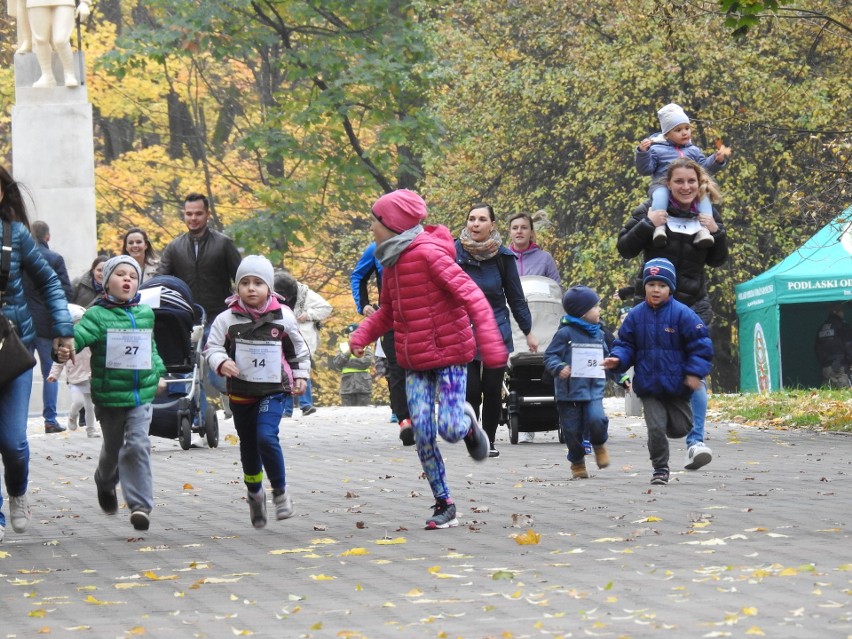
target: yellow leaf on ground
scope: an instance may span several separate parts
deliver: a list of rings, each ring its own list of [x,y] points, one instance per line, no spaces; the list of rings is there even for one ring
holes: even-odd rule
[[[317,581],[323,581],[332,580],[336,579],[336,577],[323,574],[318,574],[320,575],[310,575],[310,579]]]
[[[341,552],[341,556],[356,556],[369,555],[370,552],[364,548],[358,547],[360,548],[353,548],[342,553]]]
[[[314,549],[310,548],[297,548],[293,549],[282,549],[269,551],[269,554],[278,555],[286,554],[305,553],[311,552]]]
[[[133,636],[138,636],[145,635],[146,631],[144,627],[140,626],[136,626],[125,632],[125,634]]]
[[[423,595],[423,591],[419,589],[415,588],[406,593],[405,596],[412,597],[418,597]]]
[[[250,636],[254,634],[252,631],[245,629],[239,629],[231,627],[232,632],[236,636]]]
[[[381,539],[374,542],[378,545],[392,545],[403,544],[408,543],[404,537],[398,537],[391,539]]]
[[[143,572],[143,576],[150,580],[156,581],[165,580],[173,580],[177,579],[177,575],[160,576],[152,571]]]
[[[747,635],[765,636],[765,633],[761,628],[756,626],[752,626],[744,633]]]
[[[529,529],[524,533],[514,536],[516,543],[520,545],[538,545],[541,539],[541,535],[533,530]]]
[[[113,588],[120,590],[136,588],[147,587],[147,584],[144,584],[136,582],[120,582],[122,583],[115,584]]]
[[[84,601],[91,604],[98,605],[115,605],[124,604],[127,602],[111,601],[104,601],[96,599],[93,595],[88,595]]]
[[[747,616],[753,616],[758,614],[758,609],[754,607],[746,607],[742,608],[742,613]]]
[[[29,617],[38,618],[43,618],[47,615],[47,611],[43,609],[37,609],[29,612],[28,615]]]
[[[183,485],[183,489],[186,490],[193,490],[194,488],[194,486],[192,484],[186,483]]]
[[[231,445],[236,445],[240,444],[238,438],[234,435],[232,434],[228,434],[222,439]]]

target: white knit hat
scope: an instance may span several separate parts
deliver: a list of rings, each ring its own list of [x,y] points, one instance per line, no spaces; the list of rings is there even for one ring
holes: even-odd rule
[[[681,107],[675,103],[670,103],[659,110],[658,115],[661,127],[662,135],[666,134],[680,124],[689,123],[689,118]]]
[[[255,276],[262,280],[269,288],[270,292],[274,291],[274,269],[270,261],[265,257],[258,255],[249,255],[242,260],[237,270],[235,281],[237,285],[245,276]]]

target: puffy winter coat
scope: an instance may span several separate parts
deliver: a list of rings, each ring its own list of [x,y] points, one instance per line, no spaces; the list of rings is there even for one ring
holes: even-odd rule
[[[153,402],[160,377],[166,372],[153,338],[154,314],[150,306],[139,304],[134,306],[109,308],[99,305],[89,308],[74,328],[75,349],[79,351],[88,346],[91,352],[91,393],[94,405],[109,407],[134,407]],[[107,368],[107,332],[114,329],[123,330],[134,329],[151,330],[152,347],[151,368],[146,370]]]
[[[52,338],[52,321],[51,316],[40,294],[36,291],[34,282],[24,273],[24,289],[28,307],[33,321],[37,336],[41,338]],[[42,255],[58,277],[67,301],[69,300],[72,290],[64,259],[60,254],[50,249],[46,242],[38,242],[38,247]]]
[[[90,270],[88,270],[73,280],[72,285],[72,293],[68,300],[70,302],[88,308],[100,295],[95,289],[93,281],[93,277]]]
[[[490,305],[507,350],[510,354],[514,349],[509,312],[509,308],[523,334],[528,335],[532,327],[532,317],[521,284],[514,253],[502,246],[497,254],[489,260],[477,261],[463,248],[460,241],[455,240],[456,261],[481,289]]]
[[[25,344],[31,344],[35,339],[36,333],[26,300],[22,276],[25,272],[32,280],[35,290],[44,302],[52,321],[52,337],[69,336],[73,335],[73,326],[67,308],[67,301],[58,277],[44,258],[37,244],[25,226],[19,222],[11,222],[11,257],[9,278],[5,292],[2,296],[2,311],[15,325],[19,335]],[[0,238],[4,230],[0,225]]]
[[[392,329],[395,333],[396,354],[400,365],[405,369],[421,371],[468,363],[473,360],[477,346],[486,367],[498,368],[506,365],[508,354],[494,318],[494,313],[477,284],[456,264],[452,238],[445,226],[427,226],[401,254],[395,264],[383,267],[380,309],[362,321],[350,338],[352,350],[362,349]]]
[[[680,147],[665,139],[655,138],[648,150],[643,152],[637,147],[635,154],[635,164],[637,171],[640,175],[652,175],[655,181],[664,178],[670,164],[678,158],[683,157],[693,160],[703,167],[709,173],[713,173],[727,164],[727,160],[721,163],[716,162],[715,152],[709,155],[705,156],[699,148],[691,143]]]
[[[566,379],[560,379],[558,375],[566,365],[570,367],[572,360],[572,349],[575,344],[593,344],[601,346],[604,357],[608,355],[609,350],[606,344],[604,329],[600,330],[597,337],[593,337],[576,325],[568,324],[563,320],[559,329],[554,336],[544,355],[544,366],[554,379],[555,400],[560,401],[568,401],[572,402],[598,400],[603,399],[606,382],[606,377],[590,378],[570,377]]]
[[[636,208],[619,233],[617,244],[617,249],[621,256],[627,259],[633,258],[642,254],[642,261],[635,284],[635,304],[644,299],[644,288],[642,284],[642,272],[645,262],[651,259],[660,257],[669,259],[675,267],[677,276],[675,299],[691,307],[707,297],[707,279],[705,266],[718,267],[728,259],[727,235],[719,212],[714,208],[714,218],[719,228],[713,235],[714,245],[709,248],[698,248],[692,242],[695,236],[675,233],[666,227],[668,241],[665,247],[655,247],[653,241],[654,226],[648,217],[650,202],[645,202]],[[692,217],[693,213],[670,207],[667,213],[673,217]],[[709,318],[704,316],[705,323],[709,322]]]
[[[644,302],[631,309],[618,331],[618,335],[610,354],[620,360],[618,371],[623,372],[634,365],[633,390],[637,396],[661,398],[676,396],[689,396],[693,393],[683,382],[687,374],[702,378],[710,372],[713,355],[713,348],[706,326],[696,313],[676,300],[671,298],[656,309]]]

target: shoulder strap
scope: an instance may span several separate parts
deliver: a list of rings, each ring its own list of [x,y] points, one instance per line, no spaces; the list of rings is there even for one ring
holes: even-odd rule
[[[501,279],[501,283],[505,282],[506,276],[506,266],[504,261],[507,256],[506,256],[498,250],[497,257],[497,264]]]
[[[0,298],[5,293],[11,269],[11,255],[12,251],[11,242],[11,224],[4,219],[2,223],[3,233],[2,255],[0,255]]]

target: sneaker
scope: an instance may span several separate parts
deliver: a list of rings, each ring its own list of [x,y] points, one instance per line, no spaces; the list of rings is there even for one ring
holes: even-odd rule
[[[426,521],[425,529],[444,529],[458,526],[459,524],[456,514],[456,508],[453,501],[439,498],[433,507],[433,516]]]
[[[392,413],[389,420],[389,423],[398,423],[399,420],[398,419],[395,413]]]
[[[595,458],[596,463],[599,469],[607,468],[610,464],[609,456],[605,446],[601,445],[593,448],[594,452]]]
[[[51,434],[65,432],[66,430],[65,428],[58,424],[44,423],[44,430],[46,434]]]
[[[115,488],[106,488],[97,483],[97,478],[95,480],[97,491],[98,502],[101,508],[106,514],[111,515],[116,513],[118,509],[118,503]]]
[[[698,248],[709,248],[714,245],[715,241],[708,229],[702,227],[697,233],[696,231],[692,244]]]
[[[583,440],[583,445],[585,454],[590,456],[593,452],[593,448],[590,441],[588,440]]]
[[[69,415],[68,424],[67,428],[72,431],[76,431],[78,427],[78,414],[72,414],[74,415]]]
[[[490,443],[490,448],[488,453],[488,457],[493,458],[499,457],[500,453],[493,443]]]
[[[415,443],[412,423],[410,419],[404,419],[399,424],[400,431],[399,432],[399,438],[402,442],[404,446],[411,446]]]
[[[670,474],[668,468],[658,468],[660,469],[655,469],[651,480],[651,484],[658,485],[664,485],[668,483]]]
[[[688,448],[687,453],[686,462],[684,468],[691,470],[696,470],[708,464],[712,461],[712,450],[702,442],[698,442]]]
[[[86,429],[87,437],[90,438],[100,438],[101,436],[100,432],[96,429],[93,427],[87,427]]]
[[[291,498],[289,493],[286,489],[279,494],[273,494],[273,502],[275,506],[277,520],[283,520],[292,517],[294,513],[294,510]]]
[[[10,517],[13,530],[18,533],[22,533],[26,531],[31,521],[31,510],[28,501],[28,497],[26,493],[20,496],[9,496]]]
[[[302,417],[305,417],[309,415],[313,415],[317,411],[316,406],[312,405],[302,409]]]
[[[534,443],[535,433],[533,432],[520,432],[518,435],[518,444],[525,443]]]
[[[136,531],[145,531],[149,529],[150,521],[149,515],[147,512],[140,510],[136,510],[131,513],[130,521]]]
[[[655,228],[652,239],[654,246],[659,248],[667,246],[667,238],[666,225],[662,225]]]
[[[250,517],[252,524],[257,530],[265,527],[267,523],[266,500],[266,492],[262,489],[256,493],[248,492],[247,498],[250,509]]]
[[[472,407],[469,403],[465,402],[464,410],[464,414],[470,423],[470,429],[464,439],[468,452],[473,459],[477,461],[484,461],[489,455],[490,446],[488,437],[479,425],[477,421],[475,413]]]
[[[572,478],[577,479],[588,479],[589,475],[586,468],[585,461],[577,463],[571,463]]]
[[[283,418],[292,418],[293,414],[292,412],[284,412],[282,415]]]

